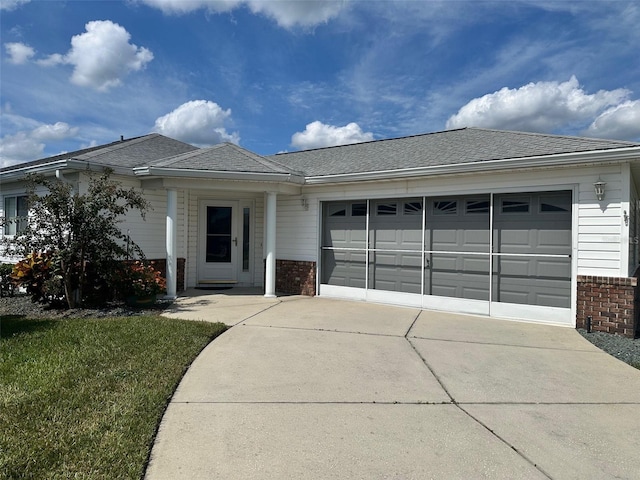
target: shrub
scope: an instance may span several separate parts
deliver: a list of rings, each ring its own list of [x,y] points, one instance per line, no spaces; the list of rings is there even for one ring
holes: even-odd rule
[[[150,206],[141,193],[133,188],[124,188],[117,181],[110,178],[111,171],[107,169],[102,175],[90,175],[86,192],[80,193],[78,188],[68,183],[38,175],[27,175],[27,192],[29,196],[29,224],[13,238],[2,241],[6,247],[20,256],[35,251],[54,252],[53,262],[55,275],[59,275],[61,281],[50,282],[48,286],[56,291],[61,284],[64,291],[63,297],[71,309],[88,301],[105,301],[110,299],[116,283],[119,261],[130,258],[131,250],[140,258],[144,257],[142,250],[117,227],[129,210],[138,210],[143,218],[146,211]],[[31,288],[38,299],[46,299],[43,289],[45,279],[39,279]],[[48,193],[39,195],[40,187]],[[56,296],[58,291],[49,293]]]
[[[46,283],[52,278],[52,254],[48,252],[33,252],[24,259],[18,262],[13,268],[10,277],[13,283],[20,287],[24,287],[34,302],[49,300],[47,293]]]
[[[3,263],[0,266],[0,296],[13,296],[15,288],[15,286],[11,278],[11,276],[14,266],[13,264]]]
[[[120,291],[123,297],[133,296],[140,297],[153,296],[162,293],[166,291],[166,282],[160,271],[156,269],[151,265],[138,260],[139,261],[125,262],[123,268]]]

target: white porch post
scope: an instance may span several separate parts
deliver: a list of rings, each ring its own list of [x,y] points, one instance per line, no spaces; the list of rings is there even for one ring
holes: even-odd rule
[[[167,189],[167,196],[166,232],[166,279],[167,297],[173,299],[177,298],[177,193],[176,189]]]
[[[266,196],[265,235],[265,256],[266,260],[265,271],[265,297],[276,297],[275,292],[276,276],[275,272],[276,268],[276,222],[277,194],[274,192],[267,192]]]

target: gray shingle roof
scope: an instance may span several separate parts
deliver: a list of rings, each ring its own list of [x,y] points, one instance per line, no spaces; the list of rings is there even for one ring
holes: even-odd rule
[[[127,141],[113,143],[101,149],[73,156],[72,158],[89,162],[93,164],[131,168],[151,163],[160,159],[191,151],[198,150],[198,148],[186,143],[158,134],[152,134]]]
[[[425,167],[433,167],[507,159],[525,159],[529,157],[549,156],[566,153],[597,151],[630,147],[640,147],[640,143],[588,138],[470,128],[459,129],[385,140],[281,154],[264,157],[228,142],[203,149],[157,134],[152,134],[2,168],[0,174],[5,174],[27,167],[34,167],[58,161],[71,160],[85,161],[90,164],[123,168],[150,167],[189,170],[267,174],[290,174],[309,177],[391,171]]]
[[[209,148],[205,148],[147,164],[152,167],[193,170],[261,173],[282,173],[286,174],[297,173],[273,161],[230,143],[222,143]]]
[[[0,173],[6,173],[27,167],[33,167],[63,160],[77,160],[86,161],[90,163],[104,166],[132,168],[154,160],[198,149],[189,144],[158,134],[150,134],[144,136],[113,142],[108,144],[75,151],[9,166],[0,169]]]
[[[475,128],[460,129],[386,140],[381,140],[350,145],[279,154],[267,157],[288,167],[302,172],[309,177],[381,171],[389,171],[411,168],[449,165],[507,159],[512,159],[639,146],[640,143],[531,133],[492,130]]]

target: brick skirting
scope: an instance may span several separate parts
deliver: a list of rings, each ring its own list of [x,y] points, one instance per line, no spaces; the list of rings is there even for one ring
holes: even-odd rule
[[[185,258],[177,258],[177,291],[180,292],[185,290]],[[160,271],[162,276],[166,279],[166,259],[147,259],[147,261],[153,265],[156,269]]]
[[[282,260],[276,259],[276,291],[289,294],[315,296],[316,280],[316,263],[311,261],[304,261]]]
[[[638,299],[638,277],[607,277],[584,275],[578,275],[577,280],[577,301],[576,328],[587,328],[587,317],[591,316],[591,327],[593,331],[597,331],[621,335],[632,338],[640,334]]]

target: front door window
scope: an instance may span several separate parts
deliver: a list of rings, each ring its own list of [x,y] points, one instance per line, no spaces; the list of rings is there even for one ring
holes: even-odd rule
[[[227,263],[231,262],[232,240],[232,207],[211,206],[207,206],[206,219],[207,228],[206,235],[206,263]]]

